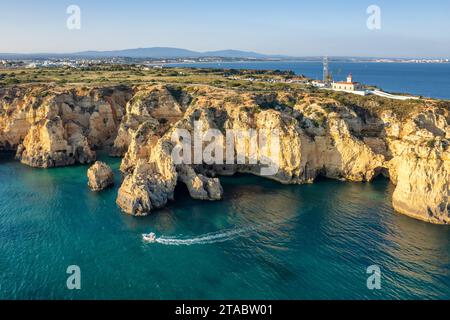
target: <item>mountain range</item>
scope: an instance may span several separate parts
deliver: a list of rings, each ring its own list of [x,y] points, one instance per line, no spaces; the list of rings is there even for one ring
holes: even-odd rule
[[[152,47],[148,48],[141,48],[106,51],[87,51],[71,53],[45,53],[27,54],[5,53],[0,53],[0,58],[52,58],[75,57],[98,58],[112,58],[116,57],[139,58],[151,58],[155,59],[164,58],[193,58],[210,57],[233,58],[262,59],[289,58],[288,56],[278,55],[267,55],[249,51],[229,50],[199,52],[180,48],[162,47]]]

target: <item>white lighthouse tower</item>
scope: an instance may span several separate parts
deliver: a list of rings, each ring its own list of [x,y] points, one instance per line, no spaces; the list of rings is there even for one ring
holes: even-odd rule
[[[353,83],[353,78],[352,73],[350,73],[347,78],[347,83]]]

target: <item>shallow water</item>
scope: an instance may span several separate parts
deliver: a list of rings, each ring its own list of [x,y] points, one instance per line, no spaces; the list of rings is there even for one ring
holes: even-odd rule
[[[450,228],[423,223],[394,213],[390,204],[393,187],[387,180],[378,180],[371,184],[347,183],[323,180],[313,185],[285,186],[258,177],[244,176],[221,178],[225,191],[225,199],[220,202],[202,202],[191,200],[183,187],[177,190],[176,202],[148,217],[135,218],[122,214],[114,203],[120,178],[117,170],[121,160],[105,158],[115,169],[117,186],[101,193],[91,193],[87,186],[86,170],[83,166],[45,170],[28,168],[3,155],[0,160],[0,298],[5,299],[246,299],[400,299],[450,298]],[[382,290],[367,290],[367,266],[380,265],[382,273]],[[69,291],[66,287],[68,265],[78,265],[81,269],[81,291]],[[141,238],[141,233],[154,232],[166,242],[145,245]]]

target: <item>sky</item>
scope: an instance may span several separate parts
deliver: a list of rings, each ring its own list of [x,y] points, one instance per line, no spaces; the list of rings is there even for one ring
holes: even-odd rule
[[[287,0],[229,0],[225,1],[209,0],[129,0],[125,1],[87,0],[0,0],[0,53],[64,53],[88,50],[110,50],[145,47],[174,47],[200,51],[231,49],[253,51],[269,54],[281,54],[295,56],[324,56],[419,57],[450,57],[450,20],[448,16],[450,1],[446,0],[369,0],[323,0],[319,1]],[[69,30],[66,22],[70,15],[66,12],[68,5],[78,5],[81,11],[81,29]],[[369,29],[366,22],[370,17],[366,10],[373,4],[380,8],[380,29]]]

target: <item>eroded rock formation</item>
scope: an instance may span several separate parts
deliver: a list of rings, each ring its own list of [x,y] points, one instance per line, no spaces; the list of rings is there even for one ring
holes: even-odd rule
[[[76,163],[85,164],[95,161],[96,155],[90,146],[86,137],[82,134],[82,130],[80,126],[74,123],[68,123],[64,128],[63,122],[59,116],[54,117],[56,118],[42,120],[33,124],[25,137],[23,142],[18,148],[16,158],[23,163],[33,167],[46,168],[72,165]]]
[[[174,123],[182,117],[187,106],[190,101],[189,95],[188,95],[180,89],[160,85],[146,88],[140,88],[126,106],[126,115],[120,126],[117,137],[114,142],[114,146],[111,153],[115,156],[122,156],[127,152],[132,139],[136,132],[143,123],[148,122],[153,123],[153,132],[160,135],[166,131]]]
[[[450,154],[449,145],[450,129],[448,125],[448,113],[438,111],[429,108],[409,119],[402,125],[394,121],[389,124],[387,141],[393,157],[387,164],[392,181],[397,185],[393,195],[393,205],[396,211],[428,222],[450,224],[450,206],[449,202],[450,186]]]
[[[108,148],[112,145],[117,135],[117,131],[125,112],[125,106],[132,95],[132,89],[126,87],[96,88],[58,88],[51,86],[19,86],[0,90],[0,149],[9,150],[17,150],[17,158],[25,164],[35,167],[45,168],[70,165],[78,163],[85,164],[95,161],[96,155],[94,150],[98,148]]]
[[[449,206],[449,165],[450,112],[448,104],[430,100],[424,101],[420,108],[413,108],[405,113],[403,106],[388,108],[366,97],[362,104],[347,102],[309,93],[291,93],[287,92],[259,93],[241,92],[202,86],[189,86],[179,87],[154,85],[152,86],[60,89],[44,87],[14,87],[0,90],[0,150],[17,150],[17,157],[24,163],[34,167],[51,167],[94,162],[96,148],[110,148],[113,155],[124,157],[121,166],[124,178],[116,201],[124,212],[135,215],[145,215],[174,199],[174,191],[177,183],[184,183],[193,198],[203,200],[220,200],[223,193],[218,176],[239,173],[261,174],[264,164],[249,164],[251,143],[240,149],[233,145],[233,164],[226,164],[225,152],[222,156],[224,164],[198,163],[194,165],[175,163],[172,157],[175,146],[173,139],[174,132],[181,129],[192,135],[199,124],[204,132],[211,129],[224,134],[229,130],[246,131],[277,130],[279,134],[278,169],[274,174],[263,176],[287,184],[312,183],[318,176],[354,182],[369,182],[382,173],[396,185],[392,205],[399,212],[428,222],[446,224],[450,223]],[[248,161],[239,164],[238,157]]]
[[[90,167],[87,173],[88,181],[88,185],[92,191],[100,191],[114,185],[114,174],[111,168],[107,164],[103,162],[97,161],[94,165]]]

